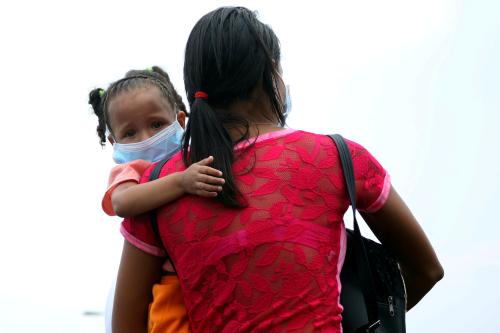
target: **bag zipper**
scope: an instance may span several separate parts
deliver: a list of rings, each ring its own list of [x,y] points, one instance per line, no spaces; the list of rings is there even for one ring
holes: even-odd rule
[[[394,309],[393,298],[392,296],[388,296],[389,312],[390,316],[393,317],[394,317],[395,313]]]

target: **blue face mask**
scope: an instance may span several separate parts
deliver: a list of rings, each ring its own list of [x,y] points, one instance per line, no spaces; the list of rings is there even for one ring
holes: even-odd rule
[[[286,85],[285,95],[284,112],[283,116],[284,114],[285,119],[289,116],[292,108],[292,102],[291,98],[289,85]]]
[[[184,130],[176,120],[175,122],[153,136],[141,142],[128,144],[123,144],[115,143],[113,146],[113,158],[116,163],[120,164],[140,159],[152,162],[170,158],[181,149],[181,143]]]

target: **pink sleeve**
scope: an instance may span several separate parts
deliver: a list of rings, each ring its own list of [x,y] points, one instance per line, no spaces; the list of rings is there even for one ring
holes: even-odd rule
[[[131,244],[142,251],[155,256],[162,257],[166,256],[162,246],[158,242],[155,237],[149,220],[149,214],[131,218],[124,218],[120,231],[125,239]]]
[[[357,200],[357,207],[359,211],[371,213],[378,211],[386,203],[391,187],[390,177],[386,170],[381,165],[364,147],[352,141],[346,140],[352,155],[355,176]]]
[[[125,182],[133,181],[134,182],[139,183],[144,172],[152,163],[147,161],[141,160],[136,160],[131,162],[117,165],[111,170],[108,183],[108,187],[103,197],[102,202],[102,207],[105,213],[111,216],[117,215],[116,214],[113,209],[111,197],[113,192],[117,186]]]

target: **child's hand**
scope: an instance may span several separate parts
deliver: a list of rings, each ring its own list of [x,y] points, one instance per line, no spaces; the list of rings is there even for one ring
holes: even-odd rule
[[[182,179],[182,188],[188,193],[198,195],[204,197],[215,197],[218,193],[222,191],[222,185],[226,182],[222,177],[222,172],[216,169],[209,167],[208,165],[213,162],[213,156],[209,156],[209,157],[191,165],[183,172]]]

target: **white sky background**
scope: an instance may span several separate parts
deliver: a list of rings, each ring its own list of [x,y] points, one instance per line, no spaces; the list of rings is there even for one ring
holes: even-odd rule
[[[1,67],[0,92],[2,103],[3,156],[0,170],[4,178],[1,185],[0,300],[0,332],[103,332],[103,317],[83,316],[84,311],[103,312],[107,293],[116,272],[122,244],[118,219],[109,218],[101,211],[100,202],[112,164],[111,149],[100,149],[95,131],[97,122],[87,103],[88,91],[122,77],[127,70],[159,65],[168,71],[179,92],[183,94],[182,68],[185,43],[192,26],[203,14],[224,4],[240,4],[259,11],[261,19],[272,26],[282,43],[284,77],[291,86],[293,106],[289,127],[323,133],[339,132],[367,147],[391,173],[393,183],[414,212],[432,242],[445,269],[445,278],[407,317],[408,332],[493,332],[498,330],[500,265],[499,220],[494,212],[500,192],[498,147],[500,118],[500,4],[496,1],[325,1],[289,2],[252,1],[232,2],[208,1],[18,1],[0,4]]]

